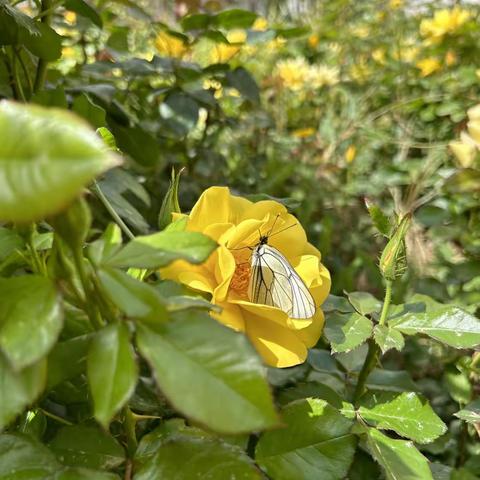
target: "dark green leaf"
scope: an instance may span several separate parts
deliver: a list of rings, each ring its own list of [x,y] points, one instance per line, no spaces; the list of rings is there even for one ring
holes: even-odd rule
[[[62,49],[62,37],[56,33],[56,31],[44,23],[36,22],[36,27],[40,33],[40,35],[32,35],[25,30],[21,31],[20,34],[22,40],[28,50],[36,56],[47,61],[55,61],[61,57]]]
[[[226,10],[218,14],[214,18],[214,23],[218,26],[228,30],[228,29],[241,28],[249,28],[254,22],[257,17],[256,13],[250,11],[239,9],[232,9],[230,10]]]
[[[397,392],[412,391],[419,391],[418,387],[412,379],[408,372],[399,370],[399,371],[379,369],[374,369],[367,379],[366,385],[369,389],[376,390]]]
[[[93,336],[91,334],[87,334],[70,339],[66,341],[57,343],[48,356],[48,370],[47,389],[50,389],[62,382],[62,381],[71,379],[85,371],[86,367],[86,361],[88,349]]]
[[[83,122],[69,112],[29,105],[25,105],[2,101],[0,105],[0,129],[9,140],[0,144],[0,220],[22,222],[34,221],[59,212],[80,193],[84,187],[102,172],[119,163],[118,159],[105,152],[102,141]]]
[[[65,8],[91,20],[94,24],[100,28],[102,28],[103,24],[101,17],[95,9],[83,0],[66,0],[64,4]]]
[[[134,351],[130,342],[129,330],[125,324],[118,323],[109,325],[96,333],[90,346],[87,363],[88,378],[94,404],[94,416],[103,427],[107,428],[112,418],[128,400],[134,391],[138,376],[138,371]]]
[[[199,112],[199,105],[192,98],[181,92],[177,92],[167,97],[164,102],[160,105],[160,114],[163,119],[167,121],[167,126],[173,130],[178,136],[183,136],[190,132],[195,126],[197,124]]]
[[[13,231],[9,229],[4,227],[0,227],[0,261],[2,261],[13,253],[18,250],[22,250],[24,245],[24,241],[18,234]]]
[[[176,408],[188,417],[220,432],[231,433],[249,432],[271,427],[277,423],[277,418],[267,384],[265,380],[263,367],[255,352],[244,336],[221,325],[207,315],[200,313],[179,313],[175,314],[175,320],[161,326],[154,331],[144,326],[138,325],[137,342],[141,353],[151,365],[158,384],[164,394]]]
[[[193,15],[188,15],[182,18],[180,22],[181,26],[184,31],[197,30],[204,29],[208,27],[211,21],[212,17],[207,14],[191,14]]]
[[[76,97],[74,101],[72,106],[72,110],[79,115],[89,122],[94,128],[98,128],[103,127],[106,123],[106,114],[105,110],[94,103],[85,93],[81,93],[80,95]]]
[[[55,287],[51,281],[44,277],[33,275],[25,275],[7,279],[0,279],[0,350],[4,353],[15,369],[21,369],[36,362],[45,356],[53,346],[59,336],[63,323],[63,315],[59,297]]]
[[[79,425],[62,427],[57,433],[50,443],[50,447],[57,457],[64,465],[78,467],[83,467],[108,470],[120,466],[125,460],[125,452],[119,443],[111,436],[99,428],[85,426]]]
[[[274,431],[263,433],[257,445],[255,455],[257,462],[273,480],[315,480],[321,478],[327,480],[337,480],[345,477],[352,461],[356,446],[355,436],[349,433],[353,422],[344,417],[324,400],[314,399],[306,399],[293,402],[282,409],[282,417],[286,427]]]
[[[234,70],[227,73],[226,78],[230,86],[237,89],[240,93],[244,97],[254,103],[259,103],[260,101],[259,88],[256,82],[249,72],[242,67],[239,67]]]

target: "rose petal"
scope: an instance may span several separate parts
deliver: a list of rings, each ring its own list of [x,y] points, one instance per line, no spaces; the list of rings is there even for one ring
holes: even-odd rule
[[[227,296],[230,283],[236,268],[235,259],[230,251],[226,247],[220,246],[216,251],[216,257],[214,265],[215,278],[217,286],[214,291],[214,297],[216,302],[223,302]]]
[[[275,367],[282,368],[297,365],[303,362],[307,355],[307,349],[297,335],[287,328],[282,327],[276,323],[254,315],[245,315],[246,332],[250,340],[264,360],[267,364]]]
[[[219,313],[213,312],[212,311],[211,316],[223,324],[227,326],[232,328],[237,331],[245,331],[245,324],[243,315],[241,309],[236,305],[226,302],[221,302],[216,304],[221,307],[223,312]]]
[[[308,348],[310,348],[316,345],[322,333],[325,321],[323,312],[319,307],[315,314],[312,318],[312,322],[307,327],[297,331],[296,334]]]

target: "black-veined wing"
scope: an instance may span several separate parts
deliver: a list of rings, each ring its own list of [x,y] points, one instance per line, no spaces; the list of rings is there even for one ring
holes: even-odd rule
[[[261,244],[255,248],[252,255],[251,266],[252,271],[249,283],[249,297],[252,302],[276,307],[288,314],[290,318],[299,319],[307,319],[313,316],[316,309],[314,299],[303,281],[295,271],[286,258],[276,249],[266,244]]]

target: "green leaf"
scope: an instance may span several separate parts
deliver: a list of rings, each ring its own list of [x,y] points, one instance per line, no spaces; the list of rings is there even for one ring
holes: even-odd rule
[[[372,335],[373,324],[368,318],[355,312],[351,313],[341,313],[333,312],[327,316],[326,325],[324,331],[325,336],[331,344],[332,353],[347,352],[357,347],[367,340]]]
[[[259,87],[256,82],[249,72],[243,67],[239,67],[234,70],[227,73],[226,76],[227,81],[230,86],[237,89],[241,95],[253,103],[257,105],[260,101]]]
[[[362,315],[368,315],[374,312],[379,312],[383,304],[371,294],[366,292],[352,292],[348,294],[348,299],[352,306]]]
[[[6,360],[0,354],[0,431],[39,396],[42,392],[46,383],[47,366],[46,362],[42,361],[36,364],[26,368],[19,372],[14,372],[8,364]]]
[[[396,394],[384,392],[380,394],[372,394],[363,400],[358,412],[363,419],[368,422],[373,422],[373,425],[380,429],[386,429],[395,431],[399,435],[406,437],[418,443],[430,443],[446,432],[447,427],[432,409],[427,400],[412,392],[405,392],[400,394]]]
[[[44,277],[33,275],[24,275],[7,279],[0,279],[0,350],[4,353],[15,369],[21,369],[36,362],[47,354],[56,342],[63,325],[63,315],[59,297],[52,282]]]
[[[208,27],[211,21],[212,17],[207,14],[194,14],[192,15],[188,15],[182,18],[180,22],[181,26],[184,31],[204,29]]]
[[[57,213],[82,192],[83,188],[99,174],[119,163],[118,159],[105,151],[102,141],[83,122],[69,112],[32,105],[24,105],[2,100],[0,104],[0,129],[9,141],[0,143],[0,220],[7,221],[24,222],[35,221]]]
[[[64,4],[65,8],[91,20],[94,24],[100,28],[102,28],[103,24],[102,20],[99,14],[96,10],[83,0],[66,0]]]
[[[480,398],[466,405],[463,409],[453,415],[469,423],[476,424],[480,423]]]
[[[13,253],[18,250],[22,250],[24,246],[24,242],[22,238],[18,234],[13,231],[9,229],[4,227],[0,227],[0,261],[4,260]]]
[[[383,353],[384,353],[393,348],[399,351],[403,349],[405,344],[404,339],[401,333],[397,330],[388,326],[384,325],[376,325],[374,329],[374,337],[375,341],[380,347]]]
[[[29,35],[40,37],[40,32],[35,21],[27,15],[15,8],[9,5],[6,1],[2,0],[0,3],[0,45],[10,45],[19,43],[20,39],[20,35],[25,36]]]
[[[390,326],[405,334],[410,335],[421,333],[425,334],[441,342],[456,348],[471,348],[480,344],[480,320],[469,313],[459,308],[450,306],[429,308],[424,312],[413,312],[407,313],[400,317],[389,321]]]
[[[52,474],[61,468],[55,457],[49,449],[31,437],[17,433],[0,434],[0,480],[48,480]]]
[[[387,480],[433,480],[429,467],[427,459],[416,449],[412,442],[408,441],[391,439],[374,428],[367,429],[367,441],[368,447],[372,455],[383,468],[386,474]]]
[[[242,450],[237,447],[227,444],[215,439],[178,437],[174,437],[169,441],[163,444],[156,450],[155,455],[148,460],[135,474],[135,480],[167,479],[188,480],[195,478],[207,478],[211,480],[239,479],[252,480],[261,480],[263,476],[254,463]]]
[[[106,261],[107,266],[120,267],[131,267],[156,269],[167,265],[175,260],[181,259],[194,264],[199,264],[205,261],[215,249],[218,245],[212,239],[198,232],[163,231],[147,236],[138,236]]]
[[[148,320],[154,323],[159,323],[168,320],[168,315],[165,305],[165,301],[153,286],[144,283],[117,269],[103,269],[99,271],[99,277],[102,285],[113,302],[127,317]]]
[[[77,96],[73,102],[72,109],[73,111],[86,120],[95,128],[105,127],[104,126],[106,123],[106,114],[105,110],[101,107],[95,104],[85,93],[82,93],[78,96]]]
[[[87,364],[88,378],[94,404],[94,415],[96,420],[106,429],[113,417],[128,400],[134,391],[138,376],[138,371],[134,351],[130,342],[130,335],[126,325],[118,323],[109,325],[96,333],[89,350]]]
[[[256,447],[255,458],[258,463],[272,480],[315,480],[320,478],[326,480],[337,480],[345,477],[353,458],[356,446],[356,437],[349,432],[354,422],[347,419],[325,401],[317,399],[306,399],[293,402],[282,409],[282,417],[285,427],[274,431],[263,433]]]
[[[332,406],[338,409],[342,408],[342,399],[335,390],[334,390],[327,385],[317,382],[310,382],[306,383],[297,383],[295,386],[281,390],[276,399],[282,406],[296,400],[303,399],[311,397],[321,399],[327,401]]]
[[[64,465],[76,467],[83,467],[108,470],[120,466],[125,460],[125,452],[121,445],[109,434],[98,428],[79,425],[62,427],[56,434],[50,443],[50,447],[57,457]]]
[[[62,470],[58,472],[51,478],[45,479],[46,480],[120,480],[119,476],[115,474],[103,471],[95,470],[84,468],[67,467]]]
[[[472,399],[473,388],[468,375],[465,371],[461,371],[450,365],[444,372],[443,377],[443,383],[452,398],[459,403],[464,404],[469,403]]]
[[[232,9],[228,10],[225,10],[218,14],[214,18],[214,23],[218,26],[228,30],[228,29],[241,28],[248,28],[252,26],[254,22],[257,17],[256,13],[250,11],[239,9]]]
[[[352,306],[346,298],[330,294],[322,305],[322,309],[324,312],[339,311],[337,312],[347,313],[355,311]]]
[[[260,430],[276,425],[277,419],[262,364],[245,336],[221,325],[206,314],[190,312],[174,314],[174,321],[159,326],[155,331],[143,325],[138,324],[137,342],[140,352],[150,364],[159,387],[176,409],[192,419],[203,424],[216,431],[227,433],[239,433]]]

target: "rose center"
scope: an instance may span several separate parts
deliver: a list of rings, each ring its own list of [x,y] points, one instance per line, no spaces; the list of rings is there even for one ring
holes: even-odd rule
[[[249,262],[243,262],[236,265],[236,268],[230,284],[230,288],[238,294],[242,296],[247,297],[248,293],[248,288],[250,276],[250,271],[251,271]]]

